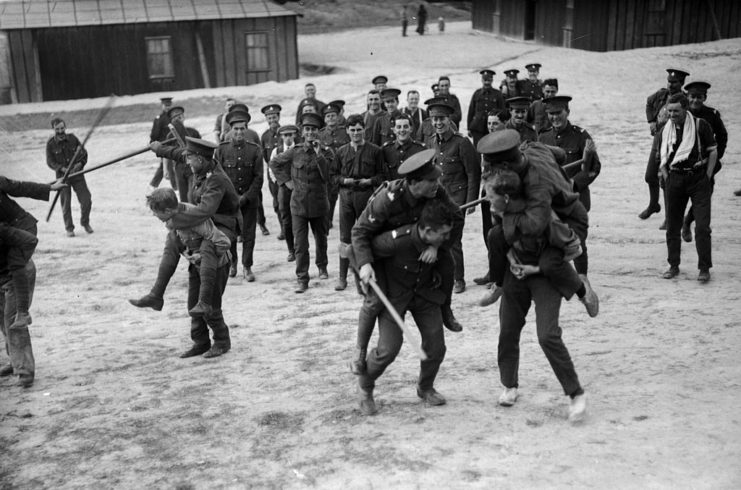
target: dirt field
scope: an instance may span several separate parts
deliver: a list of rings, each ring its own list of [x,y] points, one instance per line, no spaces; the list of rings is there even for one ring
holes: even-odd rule
[[[465,110],[483,65],[501,70],[533,61],[544,63],[543,76],[558,76],[563,94],[575,95],[571,121],[588,129],[598,146],[604,170],[593,186],[590,237],[590,278],[601,299],[601,315],[591,320],[579,302],[564,303],[561,316],[565,339],[588,397],[588,422],[576,428],[566,422],[568,402],[537,343],[531,314],[522,338],[521,398],[512,409],[496,406],[500,388],[496,357],[499,309],[475,306],[484,289],[471,284],[485,265],[479,211],[468,219],[464,237],[468,291],[454,298],[454,307],[466,330],[447,336],[448,353],[435,386],[449,401],[439,408],[425,407],[414,393],[418,365],[408,345],[377,384],[378,416],[361,417],[347,360],[353,349],[359,298],[352,289],[336,294],[338,225],[330,231],[330,280],[313,282],[304,296],[293,294],[295,276],[270,205],[266,206],[271,236],[258,236],[255,253],[256,283],[230,279],[224,307],[234,349],[222,358],[181,360],[176,355],[189,346],[185,292],[187,276],[183,265],[169,286],[163,312],[137,310],[125,300],[149,291],[166,231],[144,206],[144,193],[157,161],[150,153],[90,175],[95,233],[66,239],[59,209],[49,223],[41,223],[36,261],[39,272],[31,328],[37,364],[37,382],[27,391],[15,386],[13,378],[0,379],[0,488],[595,488],[739,488],[741,484],[741,371],[740,232],[741,200],[731,193],[741,186],[740,99],[732,96],[741,81],[741,48],[737,40],[615,53],[590,53],[504,41],[470,31],[470,24],[453,24],[444,36],[410,37],[402,47],[396,27],[300,37],[301,61],[344,68],[334,74],[314,78],[320,100],[347,99],[349,113],[360,111],[373,74],[387,73],[399,89],[418,88],[425,97],[438,74],[449,74]],[[684,244],[681,276],[669,282],[658,277],[666,265],[666,248],[658,216],[642,222],[636,216],[648,201],[643,176],[650,139],[642,111],[647,94],[665,84],[665,66],[678,65],[714,83],[708,104],[721,110],[731,138],[713,200],[713,279],[705,286],[697,284],[694,244]],[[43,160],[48,130],[11,131],[2,131],[3,175],[46,182],[52,177]],[[283,120],[291,120],[305,80],[177,94],[179,101],[228,94],[249,100],[251,107],[277,101],[287,109]],[[88,144],[91,165],[146,144],[151,119],[100,127]],[[1,108],[0,115],[59,111],[61,103]],[[42,219],[49,204],[22,199],[22,205]],[[190,118],[189,123],[206,133],[214,117]],[[69,121],[70,130],[82,138],[90,121]],[[65,103],[70,110],[103,105],[102,100]],[[125,105],[157,100],[151,93],[119,101]],[[263,131],[266,125],[256,116],[255,130]]]

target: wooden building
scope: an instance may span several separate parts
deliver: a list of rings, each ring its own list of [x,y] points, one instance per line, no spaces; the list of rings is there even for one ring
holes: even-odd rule
[[[619,50],[710,41],[741,36],[741,3],[737,0],[472,0],[472,18],[473,28],[517,39],[530,40],[543,44],[597,51]]]
[[[114,94],[121,95],[161,91],[254,84],[271,80],[282,81],[297,78],[299,73],[296,22],[296,13],[268,0],[11,0],[0,3],[0,29],[7,36],[12,98],[14,102],[28,102],[97,97]]]

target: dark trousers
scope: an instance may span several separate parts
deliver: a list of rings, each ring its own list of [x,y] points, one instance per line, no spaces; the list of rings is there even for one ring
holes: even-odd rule
[[[462,247],[462,234],[465,223],[465,213],[463,213],[464,219],[459,221],[454,221],[453,228],[451,231],[451,236],[456,236],[451,245],[450,252],[452,256],[454,264],[454,280],[459,281],[457,280],[464,281],[464,257]]]
[[[335,210],[339,195],[340,191],[339,186],[334,185],[330,185],[328,194],[329,204],[328,225],[328,229],[332,228]]]
[[[35,362],[32,350],[31,340],[27,324],[10,328],[15,321],[17,310],[17,299],[12,281],[8,281],[0,286],[0,325],[5,341],[5,347],[15,374],[21,376],[33,378],[35,371]],[[27,278],[29,289],[29,307],[32,299],[35,286],[36,270],[33,260],[29,260],[25,266],[25,274]]]
[[[665,192],[667,208],[666,212],[667,216],[666,240],[668,252],[668,263],[672,266],[679,266],[681,259],[681,232],[686,204],[691,200],[696,223],[695,232],[695,242],[698,258],[698,269],[707,270],[712,267],[711,248],[711,205],[712,185],[704,170],[692,174],[670,172],[666,183]]]
[[[292,223],[292,217],[290,209],[290,204],[292,193],[291,189],[282,184],[278,190],[278,197],[279,213],[280,219],[285,236],[285,240],[289,253],[294,253],[294,237]]]
[[[685,218],[684,223],[689,226],[695,219],[694,214],[694,209],[692,205],[690,203],[690,207],[686,214]],[[715,178],[715,174],[710,180],[710,181],[711,189],[710,187],[711,198],[714,191]],[[717,164],[716,167],[717,169]]]
[[[241,230],[240,235],[242,239],[242,265],[246,268],[252,267],[253,263],[253,255],[256,236],[257,216],[258,207],[245,207],[240,209],[242,217],[241,224]],[[231,264],[238,264],[237,247],[237,242],[232,240],[231,249]]]
[[[296,274],[299,282],[309,283],[309,267],[310,259],[308,234],[310,226],[314,237],[316,250],[316,267],[325,269],[328,263],[327,250],[327,221],[325,215],[310,218],[302,216],[292,215],[292,226],[294,237],[294,246],[296,258]]]
[[[406,20],[402,20],[402,36],[405,37],[407,36],[408,21]]]
[[[80,176],[69,180],[69,186],[60,190],[63,219],[66,231],[73,231],[75,227],[73,222],[71,210],[71,195],[73,189],[80,205],[81,212],[80,225],[84,227],[89,225],[89,219],[92,205],[91,194],[86,183],[84,176]]]
[[[559,325],[559,314],[562,297],[544,276],[531,276],[519,281],[509,272],[505,275],[499,315],[500,319],[500,331],[498,349],[498,362],[501,383],[508,388],[518,387],[519,349],[520,338],[531,303],[535,302],[536,328],[539,343],[563,389],[565,394],[570,395],[580,390],[580,384],[572,361],[568,351],[562,340],[562,330]]]
[[[188,194],[191,186],[192,178],[192,173],[186,163],[174,162],[174,171],[177,188],[181,202],[188,202]]]
[[[403,319],[407,310],[411,313],[422,337],[422,348],[429,359],[420,362],[420,371],[418,381],[418,385],[421,390],[428,390],[432,388],[440,366],[445,356],[446,350],[440,305],[428,301],[418,296],[414,296],[408,304],[396,306],[397,311]],[[375,381],[396,358],[401,348],[403,341],[403,333],[389,312],[385,309],[380,313],[378,345],[368,354],[366,374],[361,378],[361,385],[363,389],[373,389]]]
[[[481,203],[482,228],[484,241],[488,251],[489,247],[489,231],[493,227],[492,218],[490,207],[490,203],[488,200]],[[481,197],[486,197],[486,192],[482,190]]]
[[[259,199],[258,198],[257,215],[257,223],[263,228],[266,224],[266,219],[264,211],[263,202],[263,196],[261,190],[258,195]]]
[[[6,264],[8,272],[12,279],[17,311],[27,313],[30,307],[31,293],[26,268],[38,244],[36,222],[24,227],[30,231],[17,227],[5,227],[5,231],[3,234],[8,236],[8,240],[13,240],[14,244],[10,246],[6,244],[5,248],[6,252]],[[19,222],[18,225],[23,225],[23,222]]]
[[[228,280],[230,267],[228,263],[216,269],[216,274],[212,297],[210,303],[214,310],[207,318],[201,317],[191,317],[191,339],[196,346],[207,346],[211,344],[208,330],[209,326],[213,333],[213,344],[230,348],[230,342],[229,330],[224,320],[221,308],[222,304],[222,297]],[[199,300],[201,281],[199,270],[196,266],[190,265],[189,270],[188,295],[187,306],[188,310],[194,307]]]
[[[656,148],[653,144],[648,160],[644,179],[648,186],[649,190],[649,207],[654,207],[659,206],[660,183],[658,175],[659,171],[659,161],[656,157]],[[655,139],[653,143],[657,143]]]
[[[369,199],[373,193],[373,189],[363,190],[354,190],[342,188],[340,190],[339,224],[340,228],[340,240],[342,243],[351,244],[351,232],[354,225],[361,214],[367,205]],[[339,275],[340,279],[346,279],[349,267],[349,263],[348,259],[340,257],[339,262]]]
[[[156,188],[160,185],[164,177],[164,170],[166,165],[168,177],[170,184],[173,189],[177,190],[177,182],[174,171],[174,165],[172,160],[163,158],[160,158],[160,163],[151,181],[150,182],[150,186]]]

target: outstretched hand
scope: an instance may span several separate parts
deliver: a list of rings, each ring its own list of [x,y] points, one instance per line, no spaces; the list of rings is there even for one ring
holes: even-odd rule
[[[419,262],[420,261],[427,264],[434,264],[437,260],[437,253],[438,251],[436,247],[428,246],[425,250],[424,249],[418,258]]]
[[[50,187],[51,191],[58,191],[66,187],[68,187],[68,184],[64,183],[62,178],[61,178],[50,184]]]
[[[369,263],[361,266],[359,273],[359,278],[363,284],[368,284],[371,279],[375,281],[375,274],[372,265]]]

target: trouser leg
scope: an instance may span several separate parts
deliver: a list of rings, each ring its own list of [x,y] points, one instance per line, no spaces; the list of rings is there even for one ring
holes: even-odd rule
[[[77,197],[81,210],[81,217],[80,224],[84,227],[89,225],[89,221],[92,204],[91,194],[88,187],[84,176],[81,176],[69,181]]]
[[[308,236],[309,226],[309,218],[302,216],[292,215],[292,226],[294,237],[294,247],[296,259],[296,275],[299,282],[309,283],[309,265],[310,261]]]
[[[658,175],[659,171],[659,163],[660,163],[656,157],[656,152],[654,147],[652,147],[648,160],[644,178],[649,190],[649,207],[655,207],[659,206],[659,179]]]
[[[211,301],[214,295],[216,276],[216,272],[218,261],[215,247],[212,241],[203,239],[199,251],[201,256],[201,260],[199,268],[200,288],[199,286],[199,301],[207,305],[211,305]]]
[[[588,255],[586,242],[588,234],[588,225],[589,221],[586,207],[578,205],[574,207],[570,216],[562,217],[562,221],[570,227],[579,238],[582,250],[582,254],[578,257],[574,259],[574,267],[578,274],[582,274],[586,275],[588,272]]]
[[[450,249],[454,263],[454,280],[463,282],[465,273],[464,258],[462,246],[462,234],[465,222],[463,221],[453,223],[454,229],[450,233],[454,235],[457,234],[457,238],[453,242]]]
[[[581,389],[580,384],[571,357],[562,339],[562,330],[559,325],[559,316],[561,301],[561,297],[545,277],[532,277],[527,279],[535,306],[537,335],[539,343],[566,395],[572,395]]]
[[[206,322],[203,316],[191,317],[190,335],[194,344],[201,347],[210,346],[210,341],[209,334]],[[190,265],[188,269],[189,275],[188,289],[187,310],[191,310],[198,302],[201,286],[201,282],[197,267]]]
[[[379,319],[379,333],[377,346],[369,352],[367,362],[367,367],[365,375],[360,378],[361,388],[368,390],[373,388],[375,384],[375,380],[382,375],[385,370],[394,360],[400,351],[403,341],[403,335],[401,330],[395,322],[389,312],[384,309],[380,314]],[[401,310],[400,315],[404,318],[404,312]]]
[[[311,218],[310,223],[311,229],[314,237],[316,252],[316,266],[319,268],[326,268],[328,264],[328,254],[327,250],[328,246],[328,242],[327,237],[328,233],[326,216],[322,216],[315,218]]]
[[[166,289],[169,281],[175,272],[180,258],[180,242],[174,231],[170,231],[167,236],[164,250],[161,258],[155,283],[151,289],[150,294],[158,298],[163,298]]]
[[[562,249],[557,249],[553,247],[547,247],[541,254],[538,260],[538,264],[542,273],[551,283],[556,290],[567,300],[571,298],[582,285],[582,281],[579,277],[577,272],[569,263],[564,261],[564,254]]]
[[[490,205],[489,201],[485,201],[479,206],[481,207],[482,225],[482,229],[485,246],[489,249],[489,231],[493,227]],[[481,197],[485,197],[486,193],[482,191]]]
[[[498,346],[498,365],[500,372],[500,380],[503,386],[510,388],[518,388],[519,357],[520,353],[519,343],[522,329],[525,324],[525,319],[531,303],[531,292],[526,283],[515,278],[511,273],[507,271],[503,280],[503,292],[500,302],[499,316],[500,320],[500,330]]]
[[[424,391],[432,388],[441,364],[445,356],[446,350],[440,305],[435,304],[415,297],[409,309],[420,332],[422,342],[421,347],[427,356],[426,360],[420,361],[420,372],[418,380],[418,387]]]
[[[6,350],[10,358],[10,362],[14,369],[15,374],[25,378],[33,379],[35,372],[35,365],[28,325],[22,324],[11,327],[15,321],[17,310],[16,296],[12,284],[9,282],[2,286],[0,300],[4,299],[1,320],[3,324],[3,330],[6,340]],[[28,298],[32,301],[35,286],[36,270],[33,260],[29,260],[25,268],[30,293]]]
[[[711,269],[712,265],[711,226],[711,208],[712,186],[711,182],[703,172],[695,178],[689,190],[696,223],[695,230],[695,237],[696,249],[698,257],[698,269],[703,270]]]
[[[222,301],[223,295],[228,281],[229,265],[225,265],[217,268],[212,300],[213,312],[206,317],[206,321],[213,333],[213,342],[214,346],[221,346],[229,349],[231,346],[229,330],[227,325],[223,318]]]
[[[506,255],[509,249],[509,247],[504,236],[503,229],[500,223],[495,223],[490,230],[488,238],[489,248],[488,254],[489,262],[490,280],[497,286],[502,286],[504,280],[505,274],[508,269],[508,261]]]
[[[266,219],[264,211],[262,190],[258,193],[259,199],[258,198],[257,216],[257,223],[263,228],[266,224]]]
[[[71,208],[71,197],[72,189],[69,187],[65,187],[60,190],[60,196],[62,211],[63,219],[65,230],[69,232],[74,230],[74,224],[72,219]]]
[[[253,267],[253,256],[256,237],[256,231],[258,208],[249,207],[247,208],[242,208],[241,210],[243,221],[241,233],[242,237],[242,265],[247,268]]]
[[[149,185],[155,188],[159,187],[160,184],[163,179],[164,173],[163,164],[163,160],[164,159],[160,158],[160,163],[156,170],[154,175],[151,180]]]
[[[687,176],[677,173],[671,171],[665,185],[666,211],[667,226],[666,233],[666,239],[668,255],[667,261],[672,266],[679,266],[681,259],[681,229],[685,210],[689,197],[687,190],[686,180]]]
[[[294,252],[294,234],[292,224],[292,218],[290,210],[290,203],[292,191],[284,185],[280,185],[278,192],[278,196],[280,217],[285,237],[286,244],[289,252]]]

